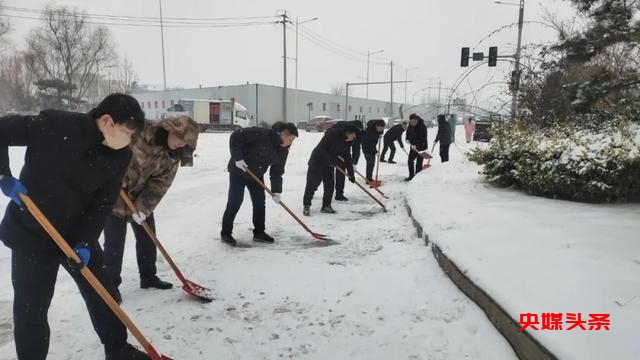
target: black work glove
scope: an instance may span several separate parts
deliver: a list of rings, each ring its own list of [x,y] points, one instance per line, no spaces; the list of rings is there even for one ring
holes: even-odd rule
[[[351,183],[355,183],[355,177],[352,175],[350,175],[349,178],[348,178]]]

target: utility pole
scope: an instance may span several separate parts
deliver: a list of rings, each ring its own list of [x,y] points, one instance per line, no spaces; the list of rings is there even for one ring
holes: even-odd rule
[[[295,50],[296,48],[295,63],[295,83],[294,106],[294,117],[293,122],[297,125],[298,120],[297,116],[298,100],[298,69],[299,47],[299,38],[298,34],[299,26],[299,19],[300,18],[296,17],[296,43]]]
[[[294,121],[297,125],[298,120],[297,116],[298,104],[298,78],[299,50],[299,25],[308,22],[317,20],[320,18],[316,17],[300,22],[297,16],[296,19],[296,51],[295,62],[296,66],[295,69],[295,84],[294,107]]]
[[[376,54],[384,52],[384,50],[379,50],[374,52],[368,51],[367,56],[367,67],[366,82],[369,83],[369,78],[370,70],[369,72],[370,66],[370,56]],[[369,99],[369,95],[368,91],[369,87],[367,84],[366,89],[366,99]]]
[[[159,0],[160,23],[161,37],[162,58],[163,76],[163,90],[166,90],[167,85],[166,82],[166,71],[165,58],[164,37],[163,17],[162,10],[162,0]]]
[[[404,100],[404,104],[408,103],[407,102],[407,93],[408,77],[408,73],[411,71],[419,69],[417,68],[419,67],[415,67],[413,68],[407,68],[405,72],[405,87],[404,91],[405,95]]]
[[[517,98],[519,90],[520,80],[520,68],[522,36],[523,25],[524,17],[524,4],[525,0],[520,0],[518,28],[518,34],[517,47],[515,57],[515,67],[513,77],[513,86],[512,103],[511,110],[513,118],[515,119],[517,115]]]
[[[440,112],[441,97],[442,81],[440,79],[439,84],[438,91],[437,114],[438,116]]]
[[[286,26],[289,21],[286,11],[281,15],[283,20],[277,23],[282,23],[283,27],[283,87],[282,108],[282,120],[287,123],[287,63],[286,40]]]
[[[390,73],[391,77],[390,84],[390,89],[391,93],[390,98],[390,106],[391,104],[390,113],[390,119],[394,118],[393,117],[393,61],[391,61],[390,64]]]

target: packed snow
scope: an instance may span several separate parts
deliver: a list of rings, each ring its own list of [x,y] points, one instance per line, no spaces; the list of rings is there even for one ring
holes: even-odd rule
[[[487,184],[480,172],[481,168],[467,160],[463,153],[477,144],[464,145],[459,142],[451,146],[451,162],[443,164],[437,163],[425,172],[415,178],[407,193],[410,205],[431,241],[435,242],[469,277],[492,297],[518,322],[522,313],[563,313],[565,322],[567,313],[582,313],[583,319],[588,320],[591,313],[610,313],[610,330],[593,331],[576,329],[557,331],[527,330],[560,359],[640,359],[640,340],[635,324],[640,317],[640,205],[591,205],[533,197],[513,190],[493,188]],[[604,143],[617,139],[599,139]]]
[[[247,248],[230,248],[220,243],[219,234],[227,193],[228,134],[202,134],[194,168],[181,168],[174,184],[156,211],[158,236],[188,279],[214,290],[217,300],[208,304],[199,303],[178,288],[167,291],[139,289],[133,234],[128,234],[121,289],[124,300],[123,307],[158,350],[176,359],[413,359],[515,359],[514,352],[477,306],[461,293],[439,268],[429,248],[417,237],[403,204],[408,185],[400,180],[407,176],[406,157],[400,150],[396,156],[397,165],[383,164],[380,172],[389,212],[385,214],[365,193],[347,182],[348,203],[333,202],[337,215],[319,214],[321,187],[316,193],[310,218],[303,218],[314,231],[327,234],[340,244],[311,248],[307,244],[320,245],[278,206],[267,199],[267,232],[277,238],[276,245]],[[75,285],[65,271],[60,271],[55,295],[49,314],[52,335],[49,360],[101,359],[103,351]],[[308,156],[322,135],[303,132],[291,151],[285,174],[283,199],[296,213],[301,214]],[[11,314],[10,250],[3,247],[0,253],[0,337],[0,352],[6,359],[15,359]],[[449,223],[462,222],[467,214],[454,202],[445,202],[443,198],[458,191],[447,179],[437,184],[431,173],[438,174],[439,164],[418,177],[431,178],[415,195],[416,201],[450,214]],[[248,194],[237,218],[234,234],[239,241],[251,244],[251,203]],[[11,154],[13,172],[18,175],[24,150],[13,148]],[[161,261],[158,275],[179,285],[167,264]],[[428,206],[418,211],[423,218],[429,215]],[[613,318],[614,329],[621,325],[623,319]],[[8,201],[2,196],[0,206],[5,207]],[[435,217],[436,224],[442,224],[443,218]],[[364,172],[364,159],[358,168]],[[433,226],[426,222],[426,228],[431,231]],[[603,333],[592,333],[595,338]]]

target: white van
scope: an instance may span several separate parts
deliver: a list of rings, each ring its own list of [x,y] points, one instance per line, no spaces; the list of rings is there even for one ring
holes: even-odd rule
[[[248,113],[246,108],[241,104],[234,101],[234,99],[228,100],[188,99],[182,99],[176,104],[175,104],[162,113],[161,118],[181,116],[185,115],[189,116],[200,125],[201,132],[224,131],[232,131],[238,129],[252,126],[252,118]]]

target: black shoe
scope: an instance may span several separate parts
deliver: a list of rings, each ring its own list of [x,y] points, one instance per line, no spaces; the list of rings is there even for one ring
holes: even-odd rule
[[[157,276],[153,275],[155,276],[149,277],[142,277],[140,281],[140,286],[142,289],[153,288],[164,290],[170,289],[174,287],[171,283],[160,280]]]
[[[326,206],[326,207],[321,208],[321,213],[334,214],[337,212],[330,206]]]
[[[398,163],[392,160],[389,160],[388,163],[391,164],[396,164]]]
[[[306,216],[310,216],[310,207],[308,206],[304,206],[303,209],[303,215]]]
[[[348,197],[347,199],[344,195],[336,195],[335,200],[340,201],[348,201]]]
[[[271,244],[275,243],[275,239],[264,232],[258,233],[257,234],[254,230],[254,236],[253,241],[256,242]]]
[[[386,160],[382,159],[380,159],[380,162],[384,163],[387,162]]]
[[[413,178],[413,176],[411,176],[409,177],[404,179],[405,182],[408,182],[412,180]]]
[[[221,241],[226,244],[233,247],[237,246],[237,241],[233,238],[231,234],[221,234]]]
[[[105,350],[105,356],[106,360],[152,360],[145,352],[139,350],[130,344],[125,344],[127,345],[122,348],[114,350]]]

